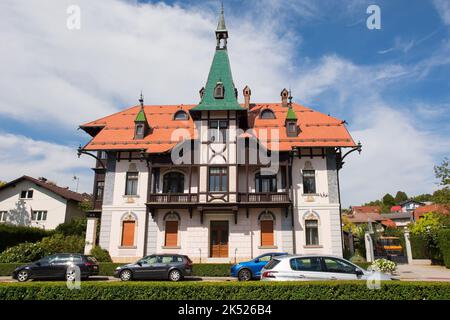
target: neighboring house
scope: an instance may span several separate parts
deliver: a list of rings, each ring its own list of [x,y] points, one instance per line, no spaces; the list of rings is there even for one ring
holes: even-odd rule
[[[413,216],[411,212],[395,212],[391,213],[388,213],[382,214],[382,218],[386,221],[392,221],[387,223],[382,223],[385,225],[391,227],[403,228],[413,221]],[[394,224],[390,223],[393,222]]]
[[[449,205],[437,204],[428,204],[430,205],[425,205],[418,208],[414,210],[413,215],[415,221],[419,220],[422,217],[427,213],[431,212],[445,214],[449,214],[450,212],[450,207]]]
[[[401,208],[401,212],[407,212],[411,213],[418,208],[425,205],[425,203],[417,201],[411,199],[400,203],[399,205]]]
[[[402,207],[399,205],[395,205],[397,206],[392,206],[390,210],[391,213],[395,213],[402,212]]]
[[[28,176],[24,176],[6,184],[0,188],[0,222],[18,225],[38,227],[46,229],[55,229],[59,224],[67,222],[76,217],[85,217],[84,213],[79,207],[79,203],[85,199],[85,195],[73,192],[66,188],[60,187],[48,182],[44,178],[36,179]]]
[[[145,106],[142,96],[139,105],[81,126],[93,139],[78,152],[86,154],[97,153],[97,164],[94,185],[95,210],[90,213],[87,230],[87,253],[94,244],[97,219],[101,219],[99,245],[109,251],[114,261],[123,262],[154,253],[185,254],[197,262],[225,262],[246,260],[271,251],[301,254],[327,254],[342,256],[342,237],[340,215],[338,172],[342,165],[343,149],[359,150],[342,121],[292,102],[289,91],[283,89],[280,103],[250,103],[251,91],[247,86],[243,91],[245,103],[238,104],[238,93],[233,81],[227,48],[228,33],[222,13],[216,34],[217,46],[206,86],[200,90],[201,103],[197,105]],[[280,159],[273,172],[264,171],[268,167],[261,157],[256,162],[253,157],[257,155],[253,146]],[[182,162],[174,162],[172,155],[184,157]],[[268,139],[264,139],[265,130],[269,130]]]
[[[356,225],[370,222],[383,225],[383,226],[393,228],[391,227],[403,228],[412,221],[412,213],[385,213],[381,214],[376,212],[370,212],[352,211],[352,213],[346,215],[348,221]]]
[[[380,214],[381,212],[381,208],[378,206],[352,206],[351,208],[350,206],[351,212],[351,214],[368,213],[373,214],[371,213],[376,213]]]

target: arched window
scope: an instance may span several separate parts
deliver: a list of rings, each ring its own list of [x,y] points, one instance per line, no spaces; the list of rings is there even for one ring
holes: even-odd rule
[[[224,93],[225,89],[223,84],[222,82],[218,82],[214,90],[214,98],[217,99],[224,99]]]
[[[317,214],[311,211],[309,213],[305,214],[304,218],[305,234],[305,242],[306,246],[318,246],[319,244],[319,218]]]
[[[170,212],[164,217],[165,229],[165,241],[164,246],[167,247],[177,247],[178,245],[178,233],[180,217],[178,214],[174,212]]]
[[[135,245],[135,240],[136,218],[133,214],[129,213],[124,216],[121,220],[122,225],[122,229],[121,246],[124,247],[134,247]]]
[[[256,192],[261,193],[273,192],[277,192],[277,176],[275,175],[262,175],[258,172],[255,176],[255,186]]]
[[[184,193],[184,174],[177,172],[169,172],[164,175],[163,184],[163,193]]]
[[[188,120],[188,116],[186,112],[184,111],[177,111],[174,116],[174,120]]]
[[[273,111],[269,109],[266,109],[262,111],[260,117],[262,119],[276,119],[275,115]]]
[[[275,219],[274,215],[270,212],[263,212],[259,217],[260,224],[261,230],[261,247],[270,247],[274,246],[274,223]]]

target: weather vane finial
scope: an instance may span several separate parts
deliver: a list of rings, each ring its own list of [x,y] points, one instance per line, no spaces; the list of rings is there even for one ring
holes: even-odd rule
[[[142,91],[141,89],[141,91],[140,97],[139,101],[142,108],[144,107],[144,97]]]

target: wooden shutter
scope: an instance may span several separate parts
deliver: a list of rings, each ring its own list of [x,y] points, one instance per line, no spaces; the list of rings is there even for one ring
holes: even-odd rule
[[[273,221],[267,220],[263,220],[265,221],[261,221],[261,246],[273,246],[274,244],[274,236],[273,225]]]
[[[165,236],[165,246],[168,247],[176,247],[178,244],[178,221],[167,221],[166,223]]]
[[[122,246],[126,247],[130,247],[134,246],[135,226],[135,221],[125,221],[123,222],[122,241]]]

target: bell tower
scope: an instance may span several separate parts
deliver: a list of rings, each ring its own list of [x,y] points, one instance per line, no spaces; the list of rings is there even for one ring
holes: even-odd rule
[[[226,27],[224,15],[224,7],[223,2],[222,0],[221,14],[219,20],[218,26],[216,32],[217,45],[217,49],[227,49],[227,43],[229,35]]]

